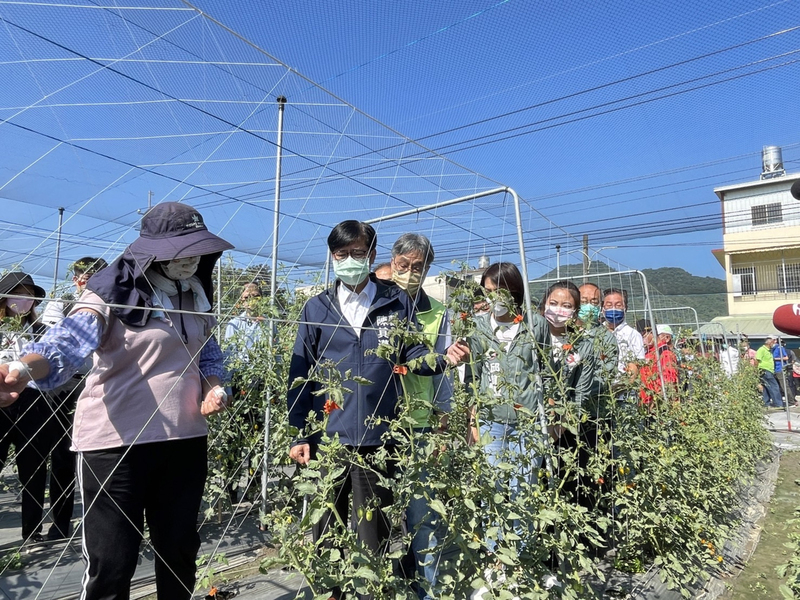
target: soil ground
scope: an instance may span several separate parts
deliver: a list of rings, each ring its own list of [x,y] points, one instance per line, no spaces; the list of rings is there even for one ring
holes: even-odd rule
[[[776,566],[788,560],[789,552],[784,546],[791,531],[800,532],[800,526],[789,526],[786,521],[793,517],[795,509],[800,507],[800,452],[793,451],[782,454],[777,484],[762,525],[763,527],[758,545],[753,555],[739,576],[730,583],[730,588],[723,598],[725,600],[772,600],[782,598],[779,587],[783,582],[778,576],[775,570]]]

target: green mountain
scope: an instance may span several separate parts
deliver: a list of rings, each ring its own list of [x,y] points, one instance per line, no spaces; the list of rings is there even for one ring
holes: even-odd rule
[[[699,322],[709,321],[715,317],[727,315],[726,290],[725,279],[695,276],[680,267],[664,267],[656,269],[643,269],[653,309],[690,306],[697,310]],[[639,311],[644,309],[644,290],[641,277],[637,274],[619,273],[600,261],[591,263],[587,281],[598,284],[602,289],[613,287],[625,289],[629,294],[629,308]],[[549,284],[555,280],[556,273],[554,269],[531,283],[532,296],[537,299],[543,296]],[[560,274],[562,278],[571,277],[579,286],[582,281],[582,266],[578,264],[563,265]],[[666,321],[671,321],[666,316],[671,314],[678,317],[681,311],[662,311]],[[659,311],[656,311],[656,320],[661,321]],[[681,315],[680,319],[687,319],[686,315]]]
[[[647,279],[651,293],[658,293],[670,302],[676,305],[685,305],[695,307],[700,321],[709,321],[715,317],[728,315],[726,295],[726,283],[724,279],[709,277],[701,277],[693,275],[683,269],[674,267],[664,267],[657,269],[643,269],[642,271]]]

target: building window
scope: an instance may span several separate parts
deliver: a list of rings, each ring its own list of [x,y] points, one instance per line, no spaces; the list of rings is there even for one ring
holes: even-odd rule
[[[795,293],[800,292],[800,264],[796,263],[792,264],[777,265],[777,278],[780,292],[785,293]]]
[[[733,292],[734,296],[748,295],[752,295],[756,294],[755,270],[753,266],[747,267],[732,267]]]
[[[783,221],[782,214],[782,205],[779,203],[775,203],[771,204],[751,206],[751,211],[752,225],[754,226],[780,223]]]

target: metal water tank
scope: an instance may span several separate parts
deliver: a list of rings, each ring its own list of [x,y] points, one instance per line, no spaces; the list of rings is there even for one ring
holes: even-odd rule
[[[784,175],[785,173],[782,157],[782,151],[780,146],[764,146],[762,150],[762,170],[761,179],[767,179]]]
[[[478,262],[478,268],[481,269],[487,269],[490,265],[490,260],[489,256],[484,254],[479,257]]]

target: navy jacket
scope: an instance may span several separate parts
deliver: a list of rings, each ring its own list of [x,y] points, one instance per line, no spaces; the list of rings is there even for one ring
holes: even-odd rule
[[[390,420],[397,415],[398,398],[403,394],[399,376],[393,372],[393,363],[368,352],[388,341],[389,319],[394,315],[400,321],[408,321],[408,328],[418,329],[411,298],[397,286],[387,286],[370,274],[377,287],[376,293],[359,338],[340,310],[335,285],[309,300],[303,309],[289,370],[289,387],[297,377],[306,378],[321,361],[331,360],[344,379],[346,371],[351,370],[351,375],[365,377],[372,384],[358,384],[351,380],[344,382],[344,405],[330,413],[326,432],[331,436],[338,434],[341,443],[351,446],[381,446],[386,442],[381,438],[388,428],[388,423],[375,423],[375,419]],[[309,413],[313,411],[321,421],[326,396],[312,394],[321,388],[319,383],[309,382],[288,391],[289,424],[300,431],[297,443],[318,441],[307,437],[305,430]],[[399,356],[392,357],[395,363],[402,364],[412,359],[426,355],[429,351],[424,344],[400,347]],[[435,371],[425,367],[415,372],[425,375],[431,375],[442,370],[445,364],[440,356]]]

